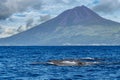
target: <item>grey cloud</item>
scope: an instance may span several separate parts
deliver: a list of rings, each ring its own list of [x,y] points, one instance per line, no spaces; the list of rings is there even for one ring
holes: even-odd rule
[[[110,13],[114,12],[118,10],[120,10],[120,0],[99,0],[101,1],[97,4],[99,5],[97,5],[92,8],[96,11],[97,11],[105,13]]]
[[[19,33],[24,31],[28,29],[25,29],[28,27],[24,26],[20,25],[22,26],[19,26],[17,30],[15,31]]]
[[[44,16],[40,16],[40,21],[43,21],[41,22],[46,21],[52,18],[51,17],[50,15],[46,15]]]
[[[0,0],[0,11],[1,11],[0,15],[0,19],[4,19],[15,13],[24,11],[28,9],[29,8],[37,9],[41,9],[41,4],[42,4],[41,0]]]
[[[0,28],[0,35],[3,31],[3,29],[1,25]]]
[[[28,30],[31,26],[32,27],[33,22],[34,22],[33,18],[31,18],[27,20],[26,23],[26,27]]]
[[[3,5],[5,4],[0,3],[0,12],[1,10],[0,15],[0,19],[3,19],[9,16],[10,15],[12,14],[10,13],[8,8],[5,6]]]

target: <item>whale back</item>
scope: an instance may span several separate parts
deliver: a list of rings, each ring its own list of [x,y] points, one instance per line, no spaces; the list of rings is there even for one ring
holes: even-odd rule
[[[60,66],[80,66],[84,65],[84,62],[83,62],[76,60],[52,60],[48,62],[50,63],[49,64]]]

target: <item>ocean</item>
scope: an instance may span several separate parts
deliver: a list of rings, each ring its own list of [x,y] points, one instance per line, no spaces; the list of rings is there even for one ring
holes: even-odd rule
[[[27,47],[23,46],[19,47],[16,46],[12,47],[8,46],[10,47],[0,47],[0,80],[120,80],[120,46],[70,46],[53,46],[55,47],[49,46],[35,46]],[[105,63],[103,64],[94,65],[84,66],[64,66],[46,65],[42,64],[36,65],[31,65],[31,63],[36,62],[46,62],[50,60],[62,60],[65,59],[98,59],[99,61]]]

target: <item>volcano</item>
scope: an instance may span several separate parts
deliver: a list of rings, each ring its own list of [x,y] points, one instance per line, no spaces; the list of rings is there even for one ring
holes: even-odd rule
[[[62,13],[56,17],[37,26],[28,30],[12,36],[7,38],[0,39],[0,45],[14,45],[18,46],[21,45],[26,46],[31,45],[29,46],[35,45],[39,46],[46,45],[83,45],[104,44],[120,44],[120,23],[109,20],[104,18],[100,16],[96,13],[87,7],[85,6],[79,6],[72,9],[67,10]]]

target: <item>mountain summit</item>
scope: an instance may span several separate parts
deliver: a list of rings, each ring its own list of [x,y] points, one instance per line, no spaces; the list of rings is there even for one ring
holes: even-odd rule
[[[78,6],[74,8],[70,9],[67,10],[63,12],[59,15],[56,17],[52,19],[45,23],[49,24],[47,25],[56,26],[64,26],[79,25],[79,24],[82,25],[94,25],[98,24],[102,25],[100,24],[104,25],[108,25],[109,24],[114,25],[114,22],[116,25],[116,22],[109,20],[103,18],[93,11],[87,7],[83,5],[82,6]]]
[[[7,38],[1,39],[0,40],[0,45],[20,45],[24,46],[29,45],[69,45],[79,45],[99,44],[120,44],[120,40],[119,36],[120,32],[120,23],[119,23],[103,18],[90,9],[85,6],[79,6],[72,9],[67,10],[62,13],[56,17],[39,25],[32,28],[28,30],[15,35]]]
[[[102,18],[94,12],[88,8],[84,6],[79,6],[77,7],[76,7],[72,9],[70,9],[64,12],[57,17],[60,22],[61,25],[68,25],[81,24],[85,22],[86,23],[90,22],[92,19],[93,21],[98,20]]]
[[[72,9],[67,10],[62,13],[58,16],[54,18],[53,23],[57,23],[58,25],[65,26],[73,25],[78,24],[85,24],[90,23],[88,24],[93,23],[97,20],[98,21],[102,19],[101,17],[90,9],[83,5],[84,6],[78,6]]]

